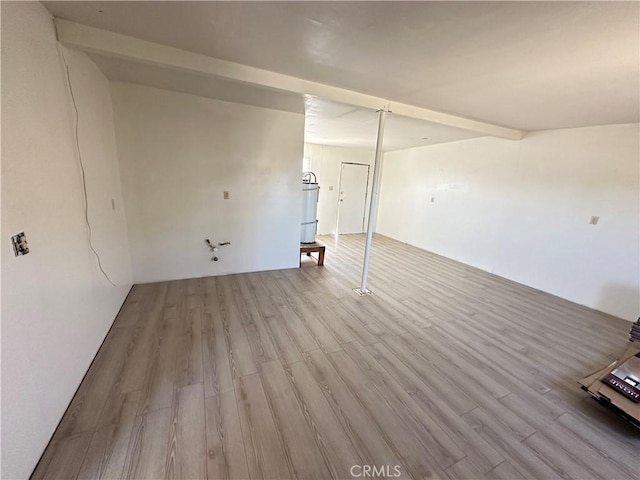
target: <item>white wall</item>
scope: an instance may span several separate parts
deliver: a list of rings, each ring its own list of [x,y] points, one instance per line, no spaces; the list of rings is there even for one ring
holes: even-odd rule
[[[639,132],[638,124],[628,124],[530,133],[524,140],[515,142],[485,137],[459,142],[392,152],[385,155],[377,231],[389,236],[565,298],[632,321],[640,315]],[[588,225],[592,214],[601,217],[598,225]]]
[[[66,50],[80,113],[79,135],[86,168],[90,215],[95,247],[100,252],[104,267],[118,287],[113,287],[103,278],[89,249],[85,221],[79,164],[74,148],[72,114],[63,68],[58,55],[52,18],[39,2],[2,2],[2,368],[2,478],[28,478],[114,319],[131,285],[130,258],[119,182],[109,85],[106,79],[86,55]],[[22,230],[26,233],[31,253],[14,258],[10,237]],[[116,209],[112,210],[111,199],[115,200]]]
[[[299,260],[299,246],[301,203],[300,163],[303,156],[304,115],[233,103],[115,81],[112,85],[118,149],[132,255],[134,278],[136,283],[243,272],[297,267]],[[231,245],[219,248],[217,264],[210,261],[211,255],[204,242],[206,236],[215,242],[230,241]],[[223,200],[223,191],[230,191],[230,200]]]
[[[365,218],[368,218],[369,200],[371,192],[375,151],[370,149],[341,147],[312,144],[305,144],[304,151],[305,164],[309,165],[310,170],[314,172],[317,176],[320,187],[320,193],[318,205],[318,234],[331,234],[336,233],[338,206],[341,166],[342,162],[366,164],[371,166],[369,176],[369,185],[367,195]]]

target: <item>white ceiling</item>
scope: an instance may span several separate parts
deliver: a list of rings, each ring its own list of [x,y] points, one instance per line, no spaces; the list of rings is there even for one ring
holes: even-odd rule
[[[85,24],[214,57],[424,107],[523,130],[534,130],[616,123],[639,122],[639,2],[148,2],[43,2],[54,15]]]
[[[311,96],[306,96],[305,101],[305,141],[309,143],[351,147],[375,148],[377,136],[378,114],[374,110],[356,107]],[[398,115],[392,112],[386,116],[383,145],[384,151],[389,151],[461,140],[482,136],[470,131]]]
[[[134,83],[222,100],[305,114],[305,142],[336,146],[374,148],[376,144],[378,116],[374,110],[361,108],[308,95],[304,98],[296,94],[193,73],[180,72],[160,66],[131,62],[119,58],[90,54],[92,59],[110,80]],[[479,137],[478,133],[421,120],[405,117],[392,113],[387,116],[383,148],[388,151]]]

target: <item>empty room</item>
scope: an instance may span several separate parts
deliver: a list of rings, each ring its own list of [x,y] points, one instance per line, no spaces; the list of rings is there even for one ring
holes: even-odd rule
[[[639,479],[640,470],[640,2],[288,1],[1,1],[1,479],[381,479]]]

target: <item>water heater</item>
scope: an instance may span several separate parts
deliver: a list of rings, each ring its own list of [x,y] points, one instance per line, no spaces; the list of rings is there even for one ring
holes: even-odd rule
[[[315,238],[317,231],[317,209],[319,194],[319,186],[314,172],[304,172],[302,179],[302,203],[301,242],[305,244],[315,243]]]

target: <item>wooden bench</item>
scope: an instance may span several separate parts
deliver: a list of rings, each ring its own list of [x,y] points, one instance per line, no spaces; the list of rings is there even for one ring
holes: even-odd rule
[[[323,266],[324,261],[325,249],[325,245],[322,243],[317,241],[309,244],[300,244],[300,255],[306,254],[307,256],[311,256],[311,253],[318,252],[318,257],[317,262],[318,266]],[[301,258],[300,260],[300,267],[301,265]]]

